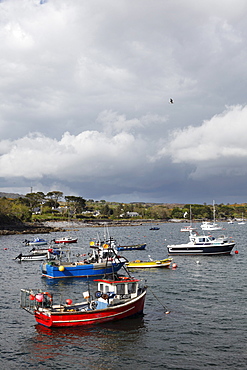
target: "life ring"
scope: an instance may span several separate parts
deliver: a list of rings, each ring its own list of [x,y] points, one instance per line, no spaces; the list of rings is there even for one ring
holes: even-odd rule
[[[100,298],[102,296],[102,292],[100,291],[96,291],[95,293],[95,297],[98,298]]]

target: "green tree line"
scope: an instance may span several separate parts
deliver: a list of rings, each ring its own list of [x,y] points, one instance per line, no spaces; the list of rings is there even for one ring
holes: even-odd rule
[[[136,213],[135,218],[142,219],[152,219],[163,220],[178,219],[186,221],[193,220],[208,220],[213,219],[213,208],[211,205],[191,204],[177,205],[138,203],[133,203],[129,204],[113,202],[106,202],[105,200],[95,201],[92,199],[86,200],[82,197],[66,195],[59,191],[52,191],[45,194],[42,192],[34,192],[28,193],[24,196],[14,199],[4,197],[0,198],[0,222],[28,222],[47,219],[62,219],[75,218],[79,219],[88,218],[101,218],[110,219],[129,218],[132,211]],[[221,220],[225,220],[244,217],[245,219],[247,215],[247,204],[235,204],[229,205],[220,204],[216,205],[216,219]]]

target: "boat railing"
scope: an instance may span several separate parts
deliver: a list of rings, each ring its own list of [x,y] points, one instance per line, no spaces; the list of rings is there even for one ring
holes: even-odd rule
[[[33,314],[37,309],[42,308],[42,309],[52,307],[53,297],[50,293],[41,291],[36,289],[21,289],[20,303],[20,307]]]
[[[61,293],[50,294],[49,292],[44,292],[40,289],[21,289],[20,307],[32,314],[33,314],[38,310],[42,311],[48,309],[52,311],[65,311],[73,308],[72,307],[72,303],[67,304]],[[87,306],[87,302],[83,301],[80,305]],[[79,304],[73,304],[73,306],[76,305],[79,311]]]

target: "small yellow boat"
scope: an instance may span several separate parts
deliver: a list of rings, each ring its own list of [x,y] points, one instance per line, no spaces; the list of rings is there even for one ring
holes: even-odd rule
[[[128,268],[132,269],[133,268],[165,268],[163,267],[169,268],[172,262],[172,258],[168,258],[160,260],[155,260],[145,261],[137,260],[129,262],[126,262],[125,266]]]

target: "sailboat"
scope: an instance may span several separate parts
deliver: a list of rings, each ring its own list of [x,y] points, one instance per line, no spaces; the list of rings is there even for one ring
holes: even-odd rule
[[[192,222],[192,218],[191,205],[190,206],[190,224],[191,225],[182,227],[180,231],[183,232],[190,231],[188,232],[192,231],[194,231],[197,229],[193,226]],[[184,219],[187,215],[187,212],[184,213]]]
[[[222,226],[221,228],[215,221],[215,201],[213,201],[213,222],[205,221],[202,222],[201,229],[205,231],[213,231],[222,230]]]
[[[243,212],[242,214],[242,220],[239,222],[237,223],[240,225],[244,225],[245,223],[244,219],[243,218]]]

